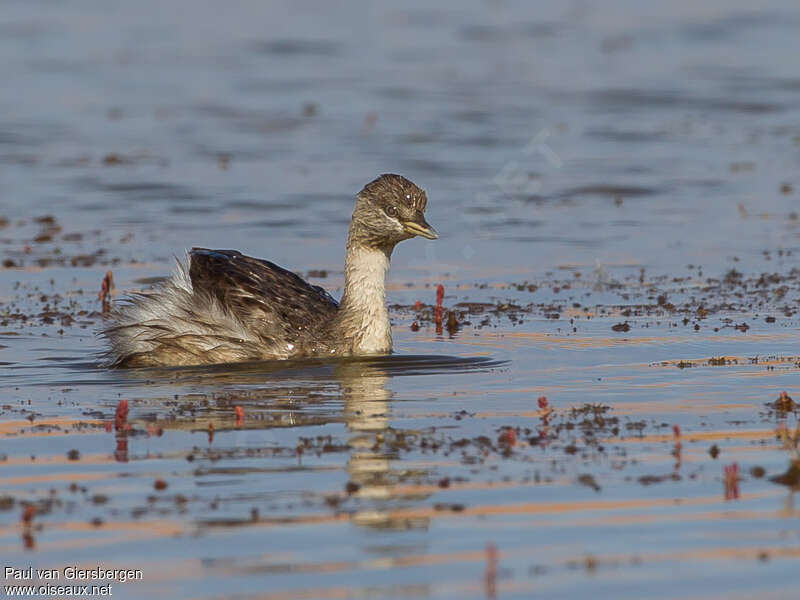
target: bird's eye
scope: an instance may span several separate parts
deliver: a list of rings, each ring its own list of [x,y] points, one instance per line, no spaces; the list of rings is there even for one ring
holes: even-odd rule
[[[386,214],[390,216],[391,217],[396,217],[398,213],[397,208],[392,205],[388,205],[385,210]]]

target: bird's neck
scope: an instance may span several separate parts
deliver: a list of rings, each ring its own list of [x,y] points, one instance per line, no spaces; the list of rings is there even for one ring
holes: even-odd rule
[[[386,305],[385,278],[390,262],[391,248],[378,249],[355,243],[351,239],[348,243],[345,265],[345,286],[339,312],[338,323],[339,333],[352,342],[351,350],[353,354],[384,354],[390,352],[392,347],[391,329]]]

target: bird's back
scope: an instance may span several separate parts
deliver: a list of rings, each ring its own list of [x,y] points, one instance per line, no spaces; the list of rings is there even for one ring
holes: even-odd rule
[[[339,310],[336,301],[322,288],[309,284],[295,274],[267,261],[246,256],[237,251],[194,248],[189,254],[187,265],[179,265],[178,271],[158,289],[131,297],[114,315],[115,323],[102,332],[111,342],[110,360],[118,366],[146,366],[202,364],[275,358],[280,359],[303,355],[324,353],[332,341],[328,325]]]
[[[325,325],[335,316],[339,304],[322,288],[310,284],[295,274],[269,261],[250,257],[233,250],[214,250],[195,248],[190,253],[190,277],[194,289],[210,294],[239,320],[261,337],[267,345],[293,344],[298,347],[311,345],[320,337]]]

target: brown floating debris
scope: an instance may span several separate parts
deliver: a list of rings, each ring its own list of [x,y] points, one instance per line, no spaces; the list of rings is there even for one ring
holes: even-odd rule
[[[116,166],[124,164],[130,161],[129,159],[117,153],[112,152],[104,156],[102,163],[106,166]]]
[[[800,490],[800,460],[793,460],[785,473],[770,478],[770,480],[781,485],[785,485],[795,490]]]
[[[797,405],[789,395],[786,391],[782,391],[778,399],[774,403],[775,409],[782,411],[794,411]]]
[[[448,332],[451,336],[456,333],[460,325],[456,316],[455,312],[450,309],[447,313],[447,328]]]
[[[166,489],[168,486],[167,482],[162,479],[156,479],[154,483],[154,489],[158,491],[162,491]]]
[[[581,474],[576,481],[580,484],[592,488],[596,492],[600,492],[602,488],[597,482],[593,475],[589,474]]]
[[[516,434],[513,428],[507,427],[500,435],[498,438],[498,443],[502,445],[509,446],[514,446],[516,443]]]
[[[800,424],[791,433],[785,422],[779,424],[776,430],[776,436],[781,442],[784,448],[785,449],[791,451],[797,451],[800,443]],[[800,455],[798,457],[800,460]]]

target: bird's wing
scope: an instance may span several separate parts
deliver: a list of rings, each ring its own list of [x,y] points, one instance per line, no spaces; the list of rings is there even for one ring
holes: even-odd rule
[[[309,284],[297,275],[268,261],[247,256],[233,250],[213,250],[194,247],[189,254],[189,273],[194,291],[211,295],[235,317],[247,325],[257,330],[263,329],[268,336],[283,335],[286,341],[313,335],[320,325],[329,321],[337,311],[338,304],[323,288]]]

